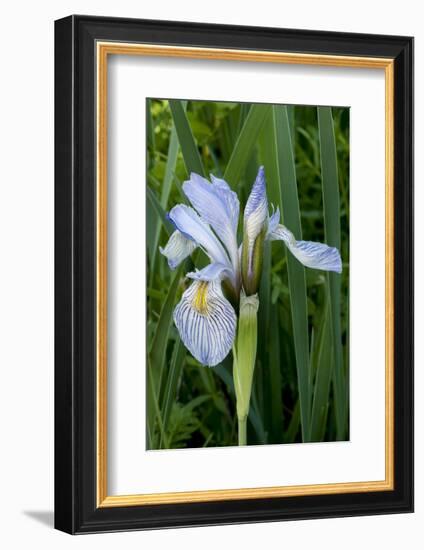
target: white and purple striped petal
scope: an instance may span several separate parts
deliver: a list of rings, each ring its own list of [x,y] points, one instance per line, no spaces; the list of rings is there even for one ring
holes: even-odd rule
[[[244,212],[244,231],[252,245],[257,237],[265,227],[268,221],[268,204],[266,192],[266,185],[264,169],[262,165],[259,169],[257,176],[246,204]]]
[[[250,295],[256,293],[260,282],[262,267],[263,241],[266,236],[269,218],[265,176],[263,165],[259,169],[244,211],[242,262],[241,268],[243,285],[246,294]]]
[[[222,293],[220,280],[207,281],[203,280],[195,280],[184,293],[180,301],[175,308],[173,317],[182,341],[194,357],[202,364],[208,366],[214,366],[220,363],[227,355],[231,349],[235,338],[237,320],[234,309]]]
[[[175,230],[170,237],[165,247],[159,247],[160,252],[167,258],[169,267],[173,270],[196,249],[197,245],[194,241],[185,237],[179,230]]]
[[[284,225],[278,225],[276,229],[269,236],[270,240],[280,240],[284,241],[291,253],[306,267],[340,273],[342,272],[342,264],[340,254],[337,248],[321,243],[301,240],[297,241],[292,233]]]

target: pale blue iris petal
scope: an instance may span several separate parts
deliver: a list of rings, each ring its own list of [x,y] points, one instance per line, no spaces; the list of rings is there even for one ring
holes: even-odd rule
[[[196,249],[197,245],[193,240],[186,238],[179,230],[175,230],[170,237],[165,247],[159,247],[160,252],[167,258],[169,267],[173,270]]]
[[[290,244],[295,244],[296,240],[292,232],[287,228],[283,225],[279,224],[273,231],[269,233],[269,240],[283,240],[287,245]]]
[[[258,171],[258,173],[250,194],[248,198],[244,212],[244,221],[246,221],[254,215],[263,226],[268,217],[268,205],[266,191],[266,184],[264,168],[262,165]],[[260,232],[259,228],[258,234]]]
[[[231,265],[229,262],[228,256],[224,248],[205,221],[202,220],[195,210],[185,205],[177,205],[169,212],[169,217],[179,231],[186,237],[192,240],[200,246],[213,261],[227,265]]]
[[[174,311],[174,321],[184,344],[195,358],[205,366],[214,366],[220,363],[227,355],[231,349],[234,341],[236,329],[236,315],[233,308],[223,295],[219,281],[206,282],[202,281],[194,281],[184,293],[181,300],[177,305]],[[198,300],[198,292],[205,293],[205,300]],[[199,303],[203,306],[199,309]]]
[[[296,246],[291,248],[289,247],[291,251],[301,263],[303,263],[306,267],[340,273],[342,272],[342,264],[339,251],[335,248],[322,243],[307,241],[297,241]]]
[[[212,174],[210,174],[211,181],[213,185],[222,189],[222,190],[231,191],[231,189],[229,185],[224,179],[220,178],[217,177]]]
[[[189,180],[183,184],[183,190],[193,206],[204,220],[212,227],[227,249],[235,267],[237,258],[236,252],[237,248],[237,227],[239,212],[239,201],[237,196],[222,179],[217,181],[214,177],[214,183],[210,183],[204,178],[192,172]]]
[[[271,235],[271,240],[283,240],[293,255],[306,267],[340,273],[342,272],[342,264],[339,251],[335,248],[322,243],[307,241],[296,241],[293,234],[283,225],[279,225]]]
[[[216,191],[219,191],[222,199],[224,201],[230,218],[234,233],[236,234],[238,225],[240,206],[239,200],[237,194],[233,191],[231,189],[229,185],[225,180],[218,178],[211,174],[211,181]]]
[[[268,223],[268,227],[267,238],[275,231],[279,223],[280,219],[280,212],[278,206],[277,208],[269,218]]]
[[[221,280],[226,277],[232,277],[232,271],[225,265],[218,263],[211,263],[202,269],[187,273],[186,277],[196,280],[204,281]]]

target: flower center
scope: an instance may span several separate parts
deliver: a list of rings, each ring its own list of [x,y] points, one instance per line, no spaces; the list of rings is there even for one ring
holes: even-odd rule
[[[192,300],[192,306],[198,313],[202,314],[206,314],[208,309],[207,299],[208,287],[208,281],[201,281],[198,285]]]

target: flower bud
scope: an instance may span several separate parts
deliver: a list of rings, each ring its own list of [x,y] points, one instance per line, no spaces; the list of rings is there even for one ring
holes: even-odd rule
[[[242,252],[242,278],[244,290],[248,296],[255,294],[259,288],[262,271],[264,244],[266,233],[266,229],[263,229],[258,236],[254,239],[252,245],[246,237],[243,241]]]
[[[237,415],[239,420],[244,421],[248,415],[257,347],[257,315],[259,304],[259,300],[257,294],[251,296],[247,296],[242,292],[240,303],[239,318],[236,349],[236,354],[234,362],[233,373],[235,389],[237,401]]]

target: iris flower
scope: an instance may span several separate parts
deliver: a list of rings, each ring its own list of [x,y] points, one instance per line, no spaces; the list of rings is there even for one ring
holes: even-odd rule
[[[174,269],[197,248],[202,249],[211,261],[205,268],[185,274],[192,282],[183,294],[181,300],[175,307],[173,318],[184,345],[201,364],[212,367],[222,362],[233,347],[236,334],[238,316],[235,309],[241,298],[255,295],[259,287],[262,266],[263,244],[265,240],[282,241],[297,260],[307,267],[340,273],[342,269],[340,254],[337,249],[322,243],[297,240],[289,229],[280,223],[280,211],[268,206],[264,168],[260,167],[244,210],[243,221],[243,243],[239,245],[237,237],[240,209],[240,203],[237,195],[224,180],[211,175],[210,181],[192,172],[189,180],[184,182],[183,191],[193,207],[182,204],[175,205],[169,213],[169,218],[176,227],[164,249],[160,248],[161,253],[166,257],[170,268]]]

